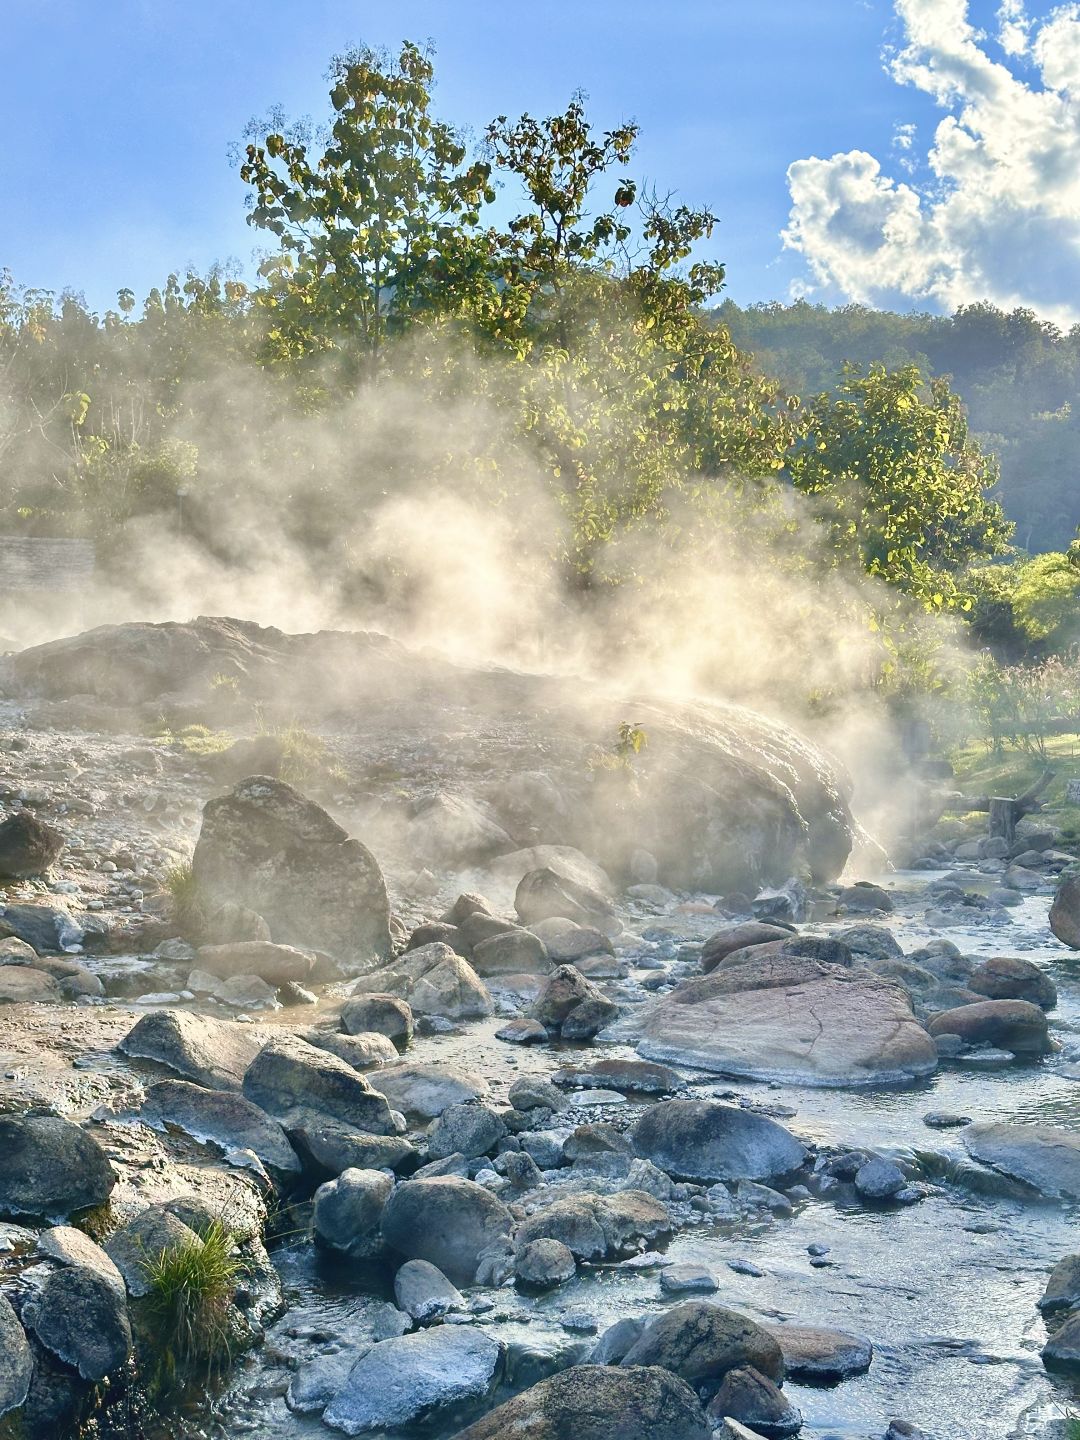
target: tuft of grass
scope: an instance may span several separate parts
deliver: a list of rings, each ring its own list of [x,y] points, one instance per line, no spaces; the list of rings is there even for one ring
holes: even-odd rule
[[[233,1237],[220,1220],[213,1220],[201,1237],[165,1250],[141,1262],[150,1288],[142,1303],[158,1364],[157,1388],[168,1388],[180,1380],[201,1374],[209,1378],[230,1361],[232,1353],[232,1301],[243,1271]]]
[[[173,902],[173,917],[178,928],[186,935],[197,935],[205,923],[206,917],[203,905],[200,900],[195,880],[192,861],[188,859],[170,866],[164,874],[163,883]]]
[[[326,786],[342,782],[347,778],[344,769],[334,760],[328,747],[322,738],[305,729],[294,721],[282,726],[270,727],[260,724],[258,734],[271,736],[277,740],[281,748],[281,761],[278,773],[281,780],[300,789],[313,786]]]

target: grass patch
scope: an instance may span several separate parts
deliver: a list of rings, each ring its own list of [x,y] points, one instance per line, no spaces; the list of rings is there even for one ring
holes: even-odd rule
[[[260,724],[258,734],[273,737],[281,747],[281,760],[278,774],[280,779],[300,789],[315,786],[326,786],[343,783],[347,778],[345,770],[334,760],[331,752],[323,739],[294,722],[273,728]]]
[[[142,1304],[157,1364],[156,1388],[169,1388],[180,1381],[200,1374],[208,1378],[229,1362],[232,1352],[232,1301],[242,1274],[242,1264],[235,1251],[234,1237],[220,1220],[213,1220],[200,1238],[166,1249],[142,1262],[150,1289]]]
[[[172,898],[174,922],[184,935],[198,935],[207,918],[199,896],[191,859],[175,863],[167,869],[163,877],[164,887]]]
[[[968,795],[1014,796],[1021,794],[1036,782],[1048,767],[1056,772],[1055,779],[1043,796],[1043,808],[1027,817],[1037,821],[1041,814],[1060,828],[1068,840],[1080,840],[1080,806],[1067,804],[1065,800],[1066,782],[1080,776],[1080,735],[1060,735],[1046,738],[1047,759],[1020,750],[990,751],[983,744],[971,744],[951,754],[958,788]]]

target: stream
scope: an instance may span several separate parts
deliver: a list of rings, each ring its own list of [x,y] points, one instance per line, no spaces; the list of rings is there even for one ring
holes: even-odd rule
[[[897,913],[887,920],[907,953],[940,932],[970,955],[1018,954],[1046,968],[1059,988],[1050,1030],[1062,1049],[1044,1061],[990,1070],[950,1061],[926,1084],[902,1089],[852,1091],[743,1082],[686,1073],[696,1096],[741,1096],[796,1111],[782,1121],[802,1138],[911,1158],[917,1151],[936,1190],[918,1205],[879,1209],[815,1198],[796,1204],[794,1217],[715,1220],[679,1232],[664,1252],[669,1261],[705,1263],[721,1276],[717,1302],[761,1320],[836,1327],[872,1339],[875,1355],[868,1373],[832,1388],[784,1387],[804,1414],[803,1435],[814,1440],[880,1440],[892,1418],[904,1419],[939,1440],[1066,1436],[1066,1415],[1080,1409],[1080,1388],[1045,1371],[1039,1353],[1046,1333],[1036,1305],[1052,1266],[1078,1244],[1080,1205],[1018,1201],[992,1174],[970,1164],[957,1130],[931,1130],[922,1120],[929,1111],[953,1111],[972,1118],[1080,1128],[1080,962],[1052,939],[1047,926],[1048,897],[1028,896],[1004,929],[930,931],[919,892],[936,874],[896,872],[880,879],[897,892]],[[284,1237],[273,1252],[291,1307],[268,1335],[267,1344],[242,1360],[209,1411],[183,1419],[174,1435],[289,1437],[333,1435],[317,1417],[293,1414],[283,1396],[296,1366],[329,1349],[392,1299],[391,1275],[319,1251],[301,1237]],[[597,1336],[581,1332],[581,1317],[599,1333],[619,1318],[655,1313],[675,1302],[660,1292],[660,1267],[622,1264],[582,1270],[573,1282],[535,1300],[511,1288],[468,1292],[487,1308],[470,1318],[506,1344],[513,1388],[521,1388],[564,1364],[586,1358]],[[493,1037],[502,1021],[492,1019],[453,1035],[417,1039],[409,1058],[446,1062],[484,1076],[497,1103],[522,1072],[548,1073],[566,1053],[506,1045]],[[716,924],[695,913],[627,920],[649,934],[668,929],[676,941],[699,940]],[[827,1265],[811,1266],[809,1246],[829,1246]],[[589,1053],[632,1057],[628,1046],[596,1046]],[[728,1262],[746,1260],[764,1274],[736,1274]],[[811,925],[806,931],[825,934],[839,926]],[[973,870],[963,875],[969,886],[984,879]],[[447,1430],[413,1432],[442,1440]]]

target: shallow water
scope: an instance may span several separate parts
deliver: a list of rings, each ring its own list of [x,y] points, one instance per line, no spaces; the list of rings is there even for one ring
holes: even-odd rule
[[[1080,1206],[1022,1202],[948,1182],[919,1205],[882,1211],[812,1199],[791,1218],[702,1224],[677,1236],[666,1251],[671,1260],[705,1262],[720,1275],[719,1302],[758,1318],[834,1326],[871,1338],[876,1356],[868,1374],[831,1389],[785,1386],[806,1417],[803,1434],[813,1440],[881,1440],[890,1419],[903,1418],[940,1440],[1063,1437],[1069,1408],[1080,1410],[1080,1388],[1047,1374],[1038,1355],[1046,1334],[1035,1305],[1051,1267],[1080,1241]],[[945,1167],[966,1157],[957,1132],[930,1130],[922,1120],[928,1110],[953,1110],[976,1119],[1080,1126],[1080,1071],[1069,1051],[1080,1057],[1080,959],[1053,942],[1046,925],[1047,898],[1027,898],[1005,930],[943,931],[968,954],[1020,954],[1046,967],[1058,985],[1059,1003],[1050,1020],[1063,1051],[1044,1061],[995,1072],[947,1065],[930,1082],[907,1089],[845,1091],[697,1078],[696,1093],[733,1092],[795,1107],[789,1127],[808,1139],[901,1154],[934,1152]],[[255,1432],[266,1437],[330,1436],[317,1417],[292,1415],[282,1399],[292,1363],[310,1356],[386,1297],[385,1277],[320,1257],[307,1245],[292,1241],[276,1255],[293,1308],[274,1331],[272,1345],[243,1361],[215,1412],[197,1427],[226,1437]],[[659,1269],[604,1268],[583,1271],[573,1283],[534,1302],[507,1288],[487,1293],[495,1308],[476,1322],[509,1345],[519,1386],[588,1353],[594,1340],[562,1325],[566,1311],[586,1310],[601,1330],[619,1318],[658,1311],[673,1302],[659,1293]],[[499,1022],[486,1022],[456,1036],[417,1041],[412,1058],[452,1063],[485,1075],[497,1100],[520,1072],[551,1070],[551,1054],[507,1046],[492,1039]],[[910,901],[890,923],[907,952],[932,936]],[[673,916],[647,921],[686,938],[698,928],[697,917]],[[726,1262],[749,1258],[766,1273],[760,1278],[733,1273]],[[829,1268],[812,1268],[807,1246],[830,1245]],[[888,876],[899,888],[920,886],[928,875]]]

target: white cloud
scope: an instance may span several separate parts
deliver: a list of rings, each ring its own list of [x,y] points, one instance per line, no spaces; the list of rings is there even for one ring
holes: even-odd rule
[[[870,303],[898,297],[948,308],[987,298],[1005,307],[1027,305],[1065,325],[1080,322],[1080,4],[1064,5],[1038,24],[1029,20],[1021,0],[1005,0],[998,10],[999,42],[1013,63],[1022,55],[1038,72],[1031,83],[987,52],[987,37],[970,24],[967,0],[894,0],[906,33],[906,45],[888,59],[893,79],[929,95],[943,113],[924,161],[931,178],[922,186],[889,177],[875,158],[862,150],[796,161],[787,172],[792,206],[784,243],[805,255],[812,283]],[[893,141],[905,152],[899,163],[912,159],[913,127],[900,125]]]

